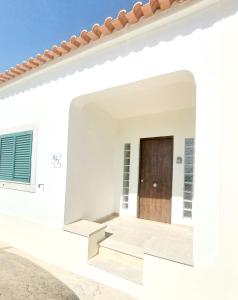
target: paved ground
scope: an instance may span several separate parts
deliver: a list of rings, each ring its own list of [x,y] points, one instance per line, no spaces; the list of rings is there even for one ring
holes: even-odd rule
[[[0,242],[0,300],[72,300],[108,300],[132,300],[132,298],[120,292],[87,279],[81,277],[51,265],[39,261],[31,257],[20,251]]]
[[[193,265],[193,230],[191,226],[178,225],[174,225],[146,220],[137,218],[123,217],[117,217],[105,223],[107,226],[106,231],[113,234],[100,244],[105,247],[112,249],[138,257],[143,258],[145,252],[158,257],[177,262],[188,265]]]

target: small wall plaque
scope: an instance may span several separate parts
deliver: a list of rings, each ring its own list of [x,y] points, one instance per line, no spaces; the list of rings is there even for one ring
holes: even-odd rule
[[[62,154],[60,153],[52,153],[51,156],[51,164],[52,164],[54,168],[61,168]]]
[[[176,159],[176,163],[178,164],[182,164],[182,157],[180,156],[179,155]]]

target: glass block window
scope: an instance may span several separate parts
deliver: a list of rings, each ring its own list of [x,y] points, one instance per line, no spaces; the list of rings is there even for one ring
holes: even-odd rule
[[[194,138],[186,138],[185,140],[185,144],[184,165],[184,193],[183,212],[183,216],[188,218],[192,218],[192,209],[193,191],[193,187],[194,167]]]
[[[131,144],[127,143],[125,144],[124,145],[124,157],[123,174],[123,178],[122,197],[122,208],[124,209],[128,209],[129,188],[130,176],[130,162],[131,148]]]

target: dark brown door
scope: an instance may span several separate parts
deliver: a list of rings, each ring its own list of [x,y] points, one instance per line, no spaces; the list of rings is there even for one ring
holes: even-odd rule
[[[167,223],[171,223],[171,208],[172,186],[172,177],[173,155],[173,137],[162,137],[160,138],[141,139],[140,148],[140,167],[139,190],[139,218]]]

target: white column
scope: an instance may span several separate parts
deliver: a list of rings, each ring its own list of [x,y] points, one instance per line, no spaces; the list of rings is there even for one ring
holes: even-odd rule
[[[196,105],[196,133],[195,156],[195,187],[193,213],[194,219],[194,260],[195,266],[207,265],[213,262],[218,253],[219,217],[220,195],[221,149],[221,99],[219,70],[204,70],[203,74],[198,74],[195,78],[197,86]]]

